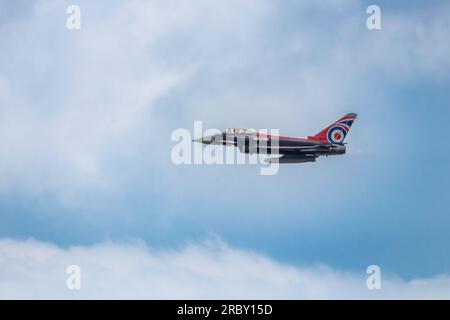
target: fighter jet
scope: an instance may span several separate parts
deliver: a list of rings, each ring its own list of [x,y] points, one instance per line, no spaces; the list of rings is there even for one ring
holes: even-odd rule
[[[255,154],[279,155],[264,160],[269,163],[275,162],[282,163],[296,163],[315,162],[317,157],[322,156],[346,154],[346,147],[344,141],[351,127],[357,116],[355,113],[349,113],[313,136],[309,136],[306,138],[299,138],[283,136],[275,136],[258,132],[251,129],[235,128],[230,128],[225,130],[220,134],[202,137],[193,141],[205,144],[212,144],[237,147],[243,153]]]

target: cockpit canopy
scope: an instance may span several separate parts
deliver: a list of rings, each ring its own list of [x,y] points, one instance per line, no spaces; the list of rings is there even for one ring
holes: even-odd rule
[[[238,128],[228,128],[224,130],[224,133],[233,135],[240,134],[245,134],[252,133],[256,132],[252,129]]]

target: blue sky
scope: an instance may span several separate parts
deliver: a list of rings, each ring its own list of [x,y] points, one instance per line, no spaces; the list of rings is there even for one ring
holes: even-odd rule
[[[106,241],[127,242],[138,238],[157,250],[169,250],[217,236],[229,246],[260,253],[281,263],[301,267],[320,263],[345,272],[364,273],[367,265],[378,264],[385,272],[407,280],[450,273],[450,228],[449,193],[450,153],[446,139],[450,94],[449,4],[445,1],[412,2],[408,1],[378,1],[382,16],[382,30],[370,31],[366,28],[366,8],[372,1],[331,1],[327,3],[288,1],[282,3],[262,1],[230,1],[217,6],[205,1],[96,2],[76,1],[82,13],[82,30],[69,31],[65,27],[67,1],[0,2],[0,237],[20,241],[31,238],[65,248],[77,245],[89,246]],[[175,166],[171,161],[171,132],[179,127],[193,130],[193,121],[202,120],[206,128],[234,127],[279,128],[282,135],[305,136],[316,132],[349,111],[360,115],[348,137],[348,155],[321,159],[313,164],[282,167],[276,176],[260,176],[258,166]]]

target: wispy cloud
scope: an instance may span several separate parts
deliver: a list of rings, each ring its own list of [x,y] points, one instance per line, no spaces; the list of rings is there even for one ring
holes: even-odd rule
[[[446,136],[450,55],[448,38],[450,7],[448,3],[415,7],[406,2],[397,2],[393,11],[389,1],[382,5],[382,30],[372,32],[365,29],[366,9],[362,1],[295,1],[233,0],[217,3],[206,0],[190,1],[79,1],[82,17],[81,31],[66,30],[66,8],[72,1],[1,2],[0,6],[0,236],[33,236],[58,243],[82,243],[133,236],[173,244],[212,230],[231,240],[297,261],[318,260],[355,266],[372,259],[363,245],[354,245],[356,236],[379,261],[389,263],[392,270],[410,275],[448,272],[448,207],[442,194],[450,191],[448,179],[441,178],[447,171],[448,149],[429,139]],[[194,120],[204,120],[206,127],[230,127],[279,128],[282,135],[308,135],[350,110],[362,114],[349,139],[349,153],[344,157],[322,160],[311,166],[283,167],[279,175],[269,178],[259,177],[254,167],[176,167],[170,162],[171,130],[181,127],[191,128]],[[351,245],[354,255],[341,258],[336,252]],[[293,248],[301,247],[307,254],[295,253]]]
[[[181,125],[190,125],[195,118],[205,120],[208,126],[240,125],[261,128],[283,127],[290,134],[307,134],[319,129],[316,124],[349,111],[356,111],[369,98],[385,103],[389,93],[371,95],[374,87],[422,75],[428,75],[439,80],[448,75],[450,50],[446,37],[448,6],[427,13],[432,19],[423,19],[415,13],[383,11],[383,30],[372,33],[365,29],[365,8],[356,1],[335,1],[325,4],[310,2],[283,5],[262,1],[228,1],[220,3],[220,10],[208,1],[141,1],[105,3],[80,2],[82,13],[82,30],[70,31],[65,28],[65,4],[59,1],[32,3],[24,9],[10,10],[18,17],[0,25],[0,33],[2,40],[0,87],[1,118],[0,127],[0,191],[16,187],[28,194],[50,193],[69,203],[84,191],[121,188],[115,164],[120,161],[132,166],[133,157],[126,158],[123,154],[135,152],[151,163],[151,153],[142,153],[144,142],[152,151],[169,143],[169,136],[157,139],[148,132],[167,132]],[[317,16],[325,16],[333,32],[314,22]]]
[[[233,248],[218,239],[211,240],[197,244],[190,244],[177,250],[154,250],[141,241],[127,244],[106,243],[90,246],[78,246],[65,249],[52,244],[31,240],[22,241],[7,239],[0,239],[0,298],[61,298],[65,299],[80,298],[117,298],[186,299],[190,298],[215,299],[269,298],[274,299],[348,299],[353,298],[374,299],[385,298],[389,299],[408,298],[450,298],[450,277],[443,275],[435,278],[404,281],[391,275],[382,275],[381,290],[368,290],[366,286],[366,275],[364,269],[359,273],[338,271],[326,266],[318,265],[299,267],[281,263],[255,252]],[[66,268],[70,265],[79,265],[81,269],[81,289],[71,291],[66,288]]]

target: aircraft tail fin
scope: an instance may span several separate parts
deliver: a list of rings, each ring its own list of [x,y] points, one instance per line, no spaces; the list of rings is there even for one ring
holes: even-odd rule
[[[315,135],[313,136],[309,136],[308,139],[313,140],[331,143],[332,144],[343,144],[346,136],[350,130],[353,123],[357,118],[357,114],[353,113],[349,113]]]

